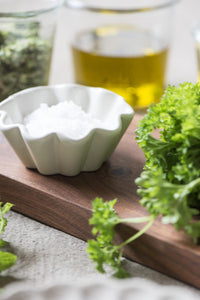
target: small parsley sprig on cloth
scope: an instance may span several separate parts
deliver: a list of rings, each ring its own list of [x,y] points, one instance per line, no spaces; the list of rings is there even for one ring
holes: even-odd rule
[[[140,147],[143,151],[146,159],[144,170],[136,180],[138,187],[137,191],[141,198],[140,203],[149,211],[149,217],[144,218],[122,219],[116,214],[113,207],[116,201],[105,202],[101,199],[95,199],[93,203],[93,216],[90,220],[90,224],[94,226],[92,231],[97,239],[88,241],[89,246],[87,250],[91,259],[95,261],[100,272],[104,272],[104,265],[109,265],[114,269],[116,277],[123,277],[127,274],[121,266],[121,260],[123,247],[137,238],[147,230],[158,216],[160,216],[164,224],[173,224],[177,230],[184,230],[186,234],[190,236],[196,244],[200,237],[200,221],[199,217],[200,213],[200,84],[184,83],[177,87],[173,86],[168,86],[160,102],[156,105],[151,105],[143,119],[140,121],[136,130],[136,139]],[[148,222],[144,228],[120,245],[115,245],[114,240],[115,232],[114,230],[116,225],[123,222],[141,222]],[[157,129],[159,137],[155,138],[153,133]]]
[[[96,236],[96,240],[89,240],[88,245],[87,252],[92,260],[96,263],[96,267],[99,272],[103,273],[105,272],[104,265],[109,265],[114,271],[114,276],[120,278],[124,278],[128,276],[128,274],[121,265],[121,260],[124,246],[129,243],[133,241],[144,233],[150,227],[153,222],[154,218],[152,216],[139,218],[131,218],[125,219],[119,217],[114,209],[114,206],[117,200],[117,199],[110,201],[104,202],[102,198],[95,198],[92,204],[93,206],[93,215],[89,222],[91,226],[93,224],[92,234]],[[121,223],[148,223],[145,227],[123,243],[119,245],[114,245],[115,226]]]
[[[0,250],[0,272],[9,268],[14,264],[17,258],[16,255],[12,254],[12,253]],[[5,218],[5,214],[10,210],[13,205],[9,203],[5,203],[4,206],[1,201],[0,204],[0,235],[3,233],[7,224],[7,219]],[[8,242],[4,241],[5,240],[0,239],[0,248],[4,248],[7,244],[8,246]]]

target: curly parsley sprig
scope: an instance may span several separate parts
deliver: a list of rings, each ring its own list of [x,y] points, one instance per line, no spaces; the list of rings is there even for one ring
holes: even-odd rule
[[[146,158],[145,169],[162,168],[163,173],[168,181],[175,183],[185,184],[199,177],[200,177],[200,122],[200,84],[184,83],[177,87],[173,86],[168,86],[161,100],[157,105],[153,105],[149,108],[148,112],[141,121],[140,121],[136,130],[136,139]],[[152,134],[156,128],[160,133],[159,138],[154,138]]]
[[[175,184],[171,183],[165,179],[161,168],[151,171],[146,171],[142,172],[141,176],[136,180],[136,184],[139,186],[138,193],[141,197],[140,203],[145,206],[151,215],[157,216],[162,215],[162,223],[167,224],[172,223],[176,229],[179,230],[183,229],[193,240],[195,242],[197,242],[200,235],[200,220],[193,221],[195,216],[199,215],[199,210],[195,208],[190,206],[190,199],[197,190],[200,191],[200,177],[187,184]]]
[[[104,202],[102,198],[95,198],[92,204],[93,206],[93,215],[89,222],[93,226],[92,233],[96,236],[96,240],[88,240],[88,246],[87,251],[91,259],[96,263],[96,267],[99,272],[104,273],[105,271],[104,266],[109,265],[114,271],[114,276],[119,278],[123,278],[128,276],[128,274],[121,265],[121,260],[123,252],[123,249],[126,244],[130,243],[143,234],[150,227],[153,222],[154,218],[151,216],[139,218],[129,218],[127,219],[119,217],[114,209],[114,206],[117,200],[117,199],[110,201]],[[114,240],[115,232],[115,228],[117,224],[124,223],[145,223],[148,222],[146,226],[134,235],[119,245],[115,245]]]

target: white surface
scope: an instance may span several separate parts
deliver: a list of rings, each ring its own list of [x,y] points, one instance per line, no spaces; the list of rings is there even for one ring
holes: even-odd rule
[[[86,243],[68,235],[15,213],[10,213],[8,225],[5,235],[10,242],[11,240],[11,246],[19,258],[15,266],[3,273],[4,277],[0,278],[1,285],[15,281],[30,282],[33,286],[53,283],[58,282],[72,282],[76,283],[86,279],[89,282],[96,280],[102,280],[106,281],[111,276],[110,272],[103,275],[96,272],[92,263],[85,252],[86,247]],[[184,81],[188,81],[195,82],[197,78],[197,70],[196,55],[194,46],[194,42],[190,34],[190,26],[194,20],[200,19],[200,0],[182,0],[177,7],[174,29],[174,36],[171,50],[168,73],[168,82],[174,84]],[[60,16],[55,49],[51,80],[52,83],[63,83],[68,82],[71,74],[67,61],[67,46],[66,39],[72,25],[68,20],[64,10],[63,10]],[[183,290],[184,295],[186,299],[192,300],[190,292],[200,300],[200,291],[140,265],[136,263],[124,259],[124,265],[130,272],[133,278],[133,283],[136,279],[138,286],[142,280],[148,279],[165,287],[166,295],[172,286],[178,286],[181,290],[184,286],[187,291]],[[182,300],[183,298],[174,294],[171,298],[162,297],[166,300]],[[7,284],[7,290],[12,290],[12,286]],[[92,300],[97,298],[98,290],[97,290]],[[147,300],[155,300],[149,296]],[[152,285],[153,290],[158,288]]]
[[[100,168],[103,163],[108,159],[114,150],[128,126],[133,116],[133,110],[125,101],[122,97],[105,89],[88,87],[74,84],[61,84],[61,85],[38,87],[30,88],[12,95],[6,100],[0,103],[0,129],[3,133],[25,166],[29,168],[36,168],[40,173],[45,175],[60,174],[70,176],[74,176],[78,174],[82,171],[94,171]],[[35,135],[30,134],[23,122],[24,122],[24,117],[34,112],[39,108],[40,104],[45,103],[50,106],[58,104],[65,101],[71,101],[80,108],[95,118],[99,119],[104,125],[99,127],[95,124],[79,138],[66,136],[62,131],[46,131],[42,129],[44,120],[38,121],[39,129]],[[54,122],[53,117],[50,122]],[[82,122],[80,126],[84,127]]]

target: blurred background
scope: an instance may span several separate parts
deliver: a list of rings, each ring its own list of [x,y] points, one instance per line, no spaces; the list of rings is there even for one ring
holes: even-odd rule
[[[174,27],[172,38],[167,70],[167,78],[166,83],[178,85],[177,84],[184,81],[196,82],[198,77],[197,60],[195,46],[195,42],[191,34],[191,26],[200,19],[200,0],[180,0],[180,2],[175,6]],[[67,38],[75,23],[69,17],[66,9],[62,7],[57,27],[57,31],[53,56],[53,60],[51,72],[50,83],[53,84],[63,83],[72,81],[72,70],[70,70],[69,61],[69,53],[67,50],[69,46],[67,40]],[[102,4],[106,2],[106,0],[102,0]]]
[[[200,69],[200,0],[143,0],[137,1],[127,0],[35,0],[31,2],[24,0],[0,0],[0,63],[1,67],[0,94],[0,101],[20,90],[33,86],[74,82],[88,86],[96,86],[106,88],[120,95],[134,108],[138,110],[145,109],[152,103],[158,103],[163,93],[163,87],[169,84],[178,84],[185,81],[196,83],[198,78],[197,39],[198,41],[199,65]],[[199,21],[198,30],[191,32],[191,28]],[[54,41],[55,24],[57,24],[56,36]],[[79,9],[86,6],[90,7],[87,9]],[[63,1],[66,5],[61,7]],[[52,51],[53,58],[51,63]]]

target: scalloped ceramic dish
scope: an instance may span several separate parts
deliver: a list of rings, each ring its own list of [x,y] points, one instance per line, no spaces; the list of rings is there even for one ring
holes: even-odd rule
[[[78,174],[82,171],[95,171],[108,159],[116,147],[127,128],[133,117],[134,111],[125,101],[122,97],[105,89],[88,87],[74,84],[66,84],[64,85],[46,86],[31,88],[17,93],[11,96],[0,104],[0,129],[20,159],[27,168],[36,168],[40,173],[45,175],[58,174],[73,176]],[[105,122],[105,128],[93,128],[81,139],[70,138],[57,132],[53,132],[46,135],[36,137],[31,136],[23,123],[24,117],[39,108],[41,103],[47,103],[49,107],[64,101],[71,101],[75,104],[81,107],[84,112],[90,114],[103,123]]]
[[[195,300],[199,299],[198,292],[196,291],[176,286],[164,286],[151,282],[153,281],[137,278],[133,279],[128,279],[119,281],[108,279],[103,282],[91,281],[87,283],[81,282],[83,283],[76,282],[76,284],[69,283],[67,284],[55,284],[52,286],[41,288],[36,288],[32,287],[28,284],[11,284],[10,288],[7,292],[3,290],[3,296],[2,300],[67,300],[117,300],[187,300]]]

